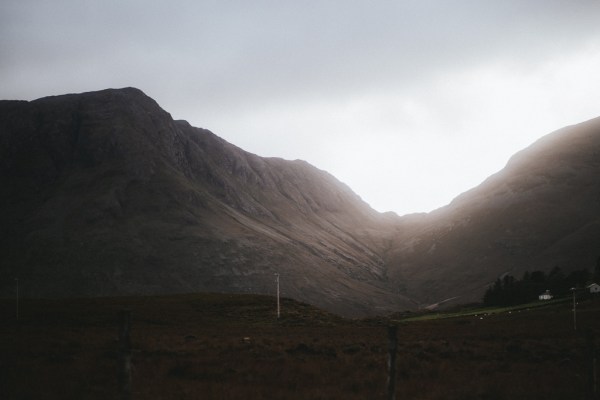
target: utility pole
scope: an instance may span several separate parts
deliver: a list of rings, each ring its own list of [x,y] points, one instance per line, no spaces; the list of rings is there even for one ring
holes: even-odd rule
[[[397,335],[397,326],[388,326],[388,341],[389,345],[388,350],[389,350],[388,359],[388,377],[387,384],[388,400],[396,400],[396,362],[398,342]]]
[[[576,288],[574,287],[570,289],[573,293],[573,318],[574,328],[575,332],[577,330],[576,315]]]
[[[280,286],[279,273],[275,273],[276,279],[277,293],[276,298],[277,296],[277,319],[281,318],[280,317]]]

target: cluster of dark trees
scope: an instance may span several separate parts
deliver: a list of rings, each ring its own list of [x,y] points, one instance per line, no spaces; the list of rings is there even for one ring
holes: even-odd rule
[[[547,274],[543,271],[525,272],[521,280],[516,279],[513,275],[506,275],[497,281],[486,290],[483,300],[485,306],[507,306],[521,304],[534,301],[538,299],[540,295],[549,290],[554,297],[559,297],[571,294],[571,288],[581,288],[595,280],[600,279],[600,258],[599,262],[595,269],[594,273],[590,273],[587,269],[578,270],[565,274],[559,267],[555,267]]]

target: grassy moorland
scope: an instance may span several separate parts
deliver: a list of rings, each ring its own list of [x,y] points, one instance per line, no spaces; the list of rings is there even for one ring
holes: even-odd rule
[[[585,399],[588,382],[588,350],[583,327],[590,327],[600,334],[600,301],[580,302],[577,315],[578,332],[574,332],[572,311],[568,303],[494,313],[459,313],[449,318],[425,319],[408,321],[379,318],[364,320],[347,320],[287,299],[282,302],[282,319],[275,319],[275,299],[266,296],[200,295],[164,297],[21,301],[19,320],[15,319],[15,301],[0,300],[0,399],[113,399],[119,397],[117,373],[119,364],[118,313],[125,308],[131,310],[132,374],[132,399],[386,399],[387,324],[398,323],[397,399]]]

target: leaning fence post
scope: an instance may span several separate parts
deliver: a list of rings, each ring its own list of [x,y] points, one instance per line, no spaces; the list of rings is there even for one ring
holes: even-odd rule
[[[589,354],[588,365],[588,399],[597,399],[597,381],[596,362],[596,358],[595,339],[593,330],[590,328],[588,328],[586,333],[587,351],[588,356]]]
[[[389,351],[388,358],[388,377],[387,386],[388,400],[396,400],[396,366],[397,344],[397,326],[388,326],[388,347]]]
[[[131,310],[122,310],[119,314],[119,373],[118,371],[119,389],[122,400],[130,400],[131,398],[132,387],[131,380],[131,343],[130,338],[131,316]]]

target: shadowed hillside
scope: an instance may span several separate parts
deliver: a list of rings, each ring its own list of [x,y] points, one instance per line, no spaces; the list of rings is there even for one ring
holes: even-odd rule
[[[176,121],[138,89],[128,88],[21,101],[0,101],[0,210],[1,238],[0,294],[13,295],[18,276],[22,295],[34,297],[97,296],[213,292],[275,294],[275,274],[280,273],[282,294],[345,315],[381,314],[433,305],[480,300],[487,286],[506,273],[519,277],[526,271],[549,270],[557,265],[564,271],[594,267],[600,253],[600,183],[600,118],[554,132],[513,157],[505,168],[475,188],[457,197],[451,204],[431,213],[403,216],[377,213],[335,177],[304,162],[255,156],[219,138],[208,130],[193,127],[184,121]]]
[[[7,255],[1,270],[4,294],[12,290],[13,277],[19,276],[24,295],[43,296],[101,295],[217,291],[273,293],[275,288],[274,272],[281,273],[282,293],[345,314],[352,314],[410,307],[409,301],[390,292],[383,259],[394,219],[375,212],[346,186],[327,173],[304,162],[260,157],[243,151],[203,129],[195,128],[184,121],[175,121],[151,99],[138,90],[132,88],[45,98],[31,102],[9,101],[0,102],[1,160],[0,184],[8,191],[1,201],[2,253]]]

